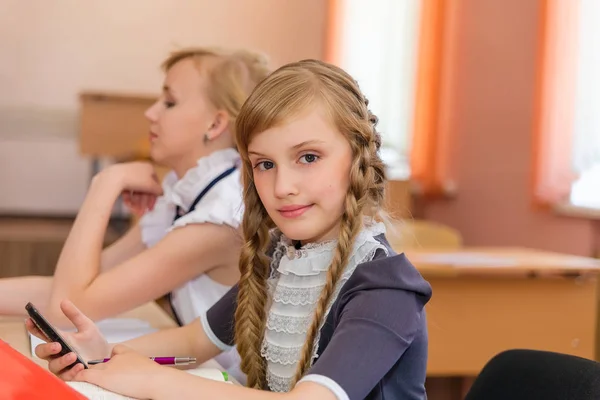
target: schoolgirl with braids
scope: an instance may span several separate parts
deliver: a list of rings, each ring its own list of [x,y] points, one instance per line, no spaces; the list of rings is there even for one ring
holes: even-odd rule
[[[196,322],[182,328],[159,332],[112,348],[112,361],[83,371],[61,371],[68,363],[61,358],[50,361],[50,369],[64,377],[91,382],[115,391],[141,398],[296,399],[427,399],[424,387],[427,359],[427,332],[424,308],[431,295],[431,287],[403,255],[395,254],[386,240],[383,210],[385,179],[384,166],[379,156],[380,137],[375,128],[377,121],[355,81],[341,69],[319,61],[307,60],[285,65],[260,83],[244,104],[236,122],[236,139],[242,160],[245,210],[242,225],[245,242],[239,262],[241,281]],[[241,368],[247,376],[247,388],[204,380],[151,362],[141,354],[195,355],[201,362],[235,346],[241,357]],[[98,356],[108,356],[112,346],[102,343],[94,328],[83,323],[81,329],[94,343]],[[38,346],[38,354],[50,360],[49,344]]]

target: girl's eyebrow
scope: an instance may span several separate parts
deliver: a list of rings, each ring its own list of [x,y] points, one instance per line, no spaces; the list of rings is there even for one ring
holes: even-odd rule
[[[316,139],[312,140],[304,141],[295,145],[291,147],[291,150],[297,150],[301,148],[306,146],[325,143],[324,141]],[[267,156],[259,152],[255,151],[250,151],[249,149],[248,154],[251,155],[259,156],[263,157],[267,157]]]
[[[265,155],[258,152],[252,151],[248,151],[248,152],[249,155],[253,155],[265,157]]]
[[[305,141],[293,146],[292,149],[296,150],[308,145],[321,144],[325,143],[323,142],[325,141],[314,139],[316,140],[311,140]]]
[[[163,87],[163,91],[165,94],[173,96],[174,94],[174,92],[172,88],[167,85],[164,85]]]

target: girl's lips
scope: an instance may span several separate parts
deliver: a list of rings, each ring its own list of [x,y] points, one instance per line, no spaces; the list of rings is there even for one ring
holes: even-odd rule
[[[296,205],[292,206],[287,206],[283,207],[278,210],[283,217],[288,218],[294,218],[298,217],[302,215],[312,207],[312,203],[311,205],[299,206]]]

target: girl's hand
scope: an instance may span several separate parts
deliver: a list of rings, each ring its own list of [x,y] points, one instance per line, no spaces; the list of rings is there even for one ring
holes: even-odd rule
[[[110,346],[100,332],[96,325],[75,306],[72,302],[66,300],[61,303],[61,309],[65,315],[73,323],[78,332],[70,332],[58,331],[70,345],[76,349],[84,360],[101,359],[108,357],[110,353]],[[78,372],[82,370],[84,366],[79,363],[72,367],[68,368],[76,359],[76,355],[72,352],[60,357],[56,355],[61,351],[61,345],[55,342],[38,345],[35,350],[36,355],[49,363],[49,370],[64,380],[72,380]],[[38,329],[29,317],[25,324],[28,331],[39,338],[47,342],[48,340],[44,334]]]
[[[117,393],[128,396],[138,398],[148,398],[152,397],[153,391],[152,384],[165,368],[153,361],[148,357],[137,353],[125,345],[116,345],[112,351],[111,360],[105,363],[90,366],[88,370],[81,370],[74,378],[75,381],[81,381],[91,383]]]
[[[135,215],[139,217],[143,216],[147,211],[152,211],[155,205],[158,196],[154,194],[134,192],[132,191],[124,191],[122,194],[123,202],[128,209]]]
[[[147,194],[155,196],[159,196],[163,194],[162,188],[152,164],[148,162],[129,162],[112,165],[104,170],[98,175],[98,179],[102,182],[108,181],[112,185],[117,185],[118,193],[129,192],[140,194]]]

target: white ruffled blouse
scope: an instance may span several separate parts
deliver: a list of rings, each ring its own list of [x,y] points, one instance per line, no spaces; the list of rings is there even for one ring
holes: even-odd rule
[[[237,229],[241,224],[243,209],[242,187],[239,168],[223,179],[210,189],[192,211],[188,212],[195,199],[214,179],[233,166],[239,166],[240,158],[236,150],[230,149],[217,151],[199,159],[196,166],[188,171],[179,181],[173,171],[164,178],[162,185],[164,194],[157,201],[153,210],[145,214],[140,221],[142,240],[147,247],[152,247],[172,230],[191,224],[210,223],[220,225],[228,225]],[[207,274],[202,274],[172,291],[172,306],[183,324],[188,324],[203,314],[215,303],[228,292],[231,287],[214,281]],[[242,383],[246,379],[239,369],[239,354],[234,350],[220,355],[214,358]],[[174,221],[177,206],[186,214]]]
[[[208,192],[192,212],[187,213],[191,205],[200,192],[206,187],[217,177],[225,171],[235,165],[239,165],[240,157],[235,149],[224,149],[213,153],[198,160],[196,167],[190,169],[179,181],[174,171],[167,174],[163,180],[163,196],[158,198],[153,210],[145,214],[140,221],[142,239],[147,248],[154,245],[173,229],[194,223],[209,223],[229,225],[237,229],[241,223],[243,213],[242,188],[239,169],[223,179]],[[177,205],[186,214],[179,218],[175,223],[173,222]]]
[[[271,266],[271,275],[268,281],[270,302],[267,319],[266,330],[260,354],[267,360],[267,384],[272,391],[285,392],[290,390],[303,345],[315,311],[318,300],[326,282],[327,272],[331,262],[337,241],[330,241],[317,244],[309,244],[299,249],[295,248],[290,240],[281,235],[272,257]],[[350,277],[359,264],[372,260],[377,250],[381,249],[387,253],[387,249],[373,237],[386,232],[384,223],[374,223],[362,230],[356,238],[349,261],[334,291],[313,346],[312,363],[316,359],[321,329],[326,320],[330,310],[344,284]]]

